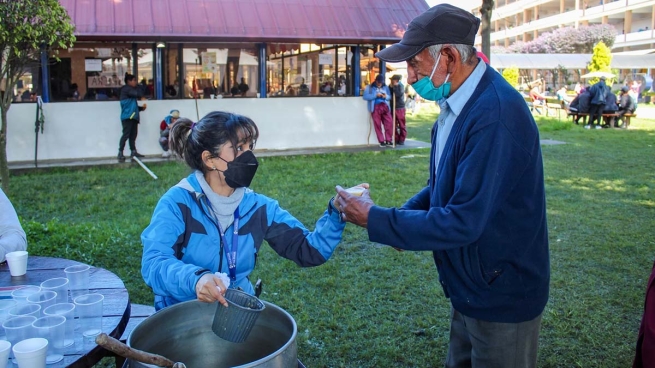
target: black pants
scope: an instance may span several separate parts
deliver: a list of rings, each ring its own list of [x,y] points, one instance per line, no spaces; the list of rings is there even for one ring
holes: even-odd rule
[[[602,115],[604,107],[604,105],[599,104],[597,105],[593,104],[590,106],[589,115],[589,123],[590,125],[594,125],[594,121],[598,119],[598,125],[602,125]]]
[[[137,137],[138,131],[138,127],[139,121],[132,119],[126,119],[122,121],[122,135],[120,139],[119,146],[119,152],[123,152],[125,146],[126,140],[127,142],[129,138],[129,147],[131,151],[136,152],[136,148],[135,143]]]

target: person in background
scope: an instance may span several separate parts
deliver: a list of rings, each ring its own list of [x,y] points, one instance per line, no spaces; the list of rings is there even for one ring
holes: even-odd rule
[[[80,96],[77,83],[73,83],[71,86],[71,99],[74,101],[79,101],[80,97]]]
[[[391,108],[395,108],[395,143],[403,146],[407,135],[405,114],[406,112],[404,98],[404,86],[400,81],[402,77],[396,74],[391,77],[390,90],[394,104]]]
[[[292,85],[290,84],[288,84],[285,92],[285,96],[294,97],[296,96],[296,92]]]
[[[160,124],[160,134],[159,143],[161,147],[164,151],[162,155],[163,158],[167,158],[171,156],[171,153],[169,149],[169,140],[170,130],[175,122],[179,119],[180,115],[179,110],[173,109],[162,121]]]
[[[174,124],[170,132],[171,150],[184,159],[193,172],[165,193],[156,206],[150,223],[141,236],[143,250],[141,273],[147,285],[151,287],[155,295],[156,310],[181,302],[195,299],[209,303],[217,301],[227,306],[224,296],[226,286],[215,273],[227,273],[230,280],[229,288],[240,289],[249,294],[255,293],[249,277],[255,266],[260,248],[264,240],[278,254],[302,267],[311,267],[323,264],[330,258],[340,241],[346,224],[341,221],[332,199],[328,201],[327,208],[315,224],[314,231],[310,231],[275,200],[249,189],[258,167],[258,162],[252,151],[259,136],[258,128],[252,120],[244,116],[219,111],[208,114],[197,123],[182,118]]]
[[[543,312],[548,300],[550,272],[544,174],[539,131],[523,97],[498,73],[479,59],[473,46],[481,22],[473,14],[448,4],[439,4],[429,9],[411,21],[400,42],[376,53],[378,58],[387,62],[407,62],[408,81],[423,99],[440,102],[441,112],[433,128],[427,186],[399,208],[386,208],[374,204],[368,191],[356,197],[339,187],[337,202],[343,219],[366,229],[370,241],[412,251],[431,251],[439,274],[439,282],[451,304],[449,345],[444,367],[532,368],[537,366],[538,339]],[[441,358],[435,358],[434,368],[441,363]],[[398,309],[407,309],[410,305],[397,305]],[[412,273],[411,268],[401,272]]]
[[[21,95],[21,102],[29,102],[31,99],[31,94],[29,89],[25,89]]]
[[[368,109],[372,116],[373,124],[380,147],[388,147],[392,146],[392,131],[393,127],[392,116],[389,104],[391,97],[389,89],[384,83],[384,79],[383,75],[378,75],[373,82],[364,89],[363,99],[368,101]]]
[[[560,102],[563,108],[567,109],[569,105],[572,100],[568,95],[566,86],[563,86],[557,91],[556,96],[557,98]]]
[[[618,112],[619,108],[617,101],[616,95],[608,91],[606,98],[606,102],[602,112],[604,114],[614,114]],[[610,116],[608,117],[603,117],[603,128],[608,128],[614,126],[615,121],[615,117]]]
[[[416,93],[412,86],[408,83],[405,88],[405,94],[406,98],[405,101],[406,107],[411,113],[413,116],[416,112],[417,108],[417,100]]]
[[[569,115],[573,115],[575,124],[579,124],[579,121],[583,116],[579,114],[588,114],[590,109],[591,99],[591,95],[588,88],[582,88],[581,93],[576,96],[571,102],[569,109]]]
[[[610,94],[609,88],[605,85],[606,77],[600,77],[600,81],[595,84],[589,88],[589,92],[591,96],[591,104],[589,112],[589,124],[585,125],[584,129],[590,129],[595,127],[595,129],[602,129],[602,113],[606,103],[607,95]]]
[[[244,98],[249,90],[249,87],[247,83],[246,85],[245,78],[241,77],[241,82],[238,87],[240,95]]]
[[[540,93],[540,88],[542,84],[540,79],[532,84],[532,87],[529,93],[530,98],[532,102],[534,109],[540,114],[544,114],[538,108],[545,108],[546,104],[546,96]],[[547,109],[546,112],[547,114]]]
[[[339,83],[337,92],[338,96],[345,96],[346,94],[346,80],[345,76],[341,75],[339,79]]]
[[[302,78],[301,81],[298,92],[298,96],[305,97],[309,96],[310,92],[310,90],[308,86],[305,82],[305,78]]]
[[[635,101],[630,94],[630,87],[624,85],[621,90],[619,103],[619,107],[617,121],[622,123],[618,126],[621,128],[627,128],[626,117],[625,119],[624,115],[629,114],[633,114],[636,110],[636,106]]]
[[[4,262],[6,253],[17,251],[25,251],[27,248],[27,242],[26,235],[20,224],[16,211],[8,198],[0,188],[0,263]]]
[[[125,73],[125,85],[120,90],[121,119],[123,131],[119,142],[118,161],[125,162],[125,157],[123,153],[126,141],[129,140],[129,144],[131,152],[130,156],[140,158],[144,156],[139,153],[136,148],[136,140],[138,133],[138,125],[140,121],[140,111],[144,111],[148,105],[139,106],[136,99],[142,99],[144,95],[140,88],[137,88],[137,79],[133,74]]]

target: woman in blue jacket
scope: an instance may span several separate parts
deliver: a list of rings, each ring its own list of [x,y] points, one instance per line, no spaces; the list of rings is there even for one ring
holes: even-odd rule
[[[214,272],[226,273],[230,279],[229,287],[242,289],[251,294],[255,292],[248,277],[254,268],[259,249],[264,239],[280,255],[304,267],[321,265],[329,259],[340,240],[345,225],[330,200],[326,211],[317,222],[313,233],[306,229],[301,222],[279,206],[277,201],[248,189],[257,169],[258,162],[252,151],[259,135],[258,128],[252,120],[243,116],[222,112],[212,112],[195,124],[187,119],[179,119],[170,131],[170,147],[195,171],[166,192],[157,204],[149,226],[144,230],[141,237],[144,247],[142,259],[142,277],[155,293],[155,306],[156,310],[184,301],[196,299],[206,302],[218,301],[227,306],[224,296],[226,287]]]

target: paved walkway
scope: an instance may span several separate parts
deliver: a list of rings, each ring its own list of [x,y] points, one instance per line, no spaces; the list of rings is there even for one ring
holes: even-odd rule
[[[406,140],[404,145],[397,145],[396,148],[384,148],[377,145],[354,146],[340,147],[324,147],[303,149],[285,150],[255,150],[256,156],[261,157],[302,155],[347,152],[383,151],[388,150],[429,149],[431,144],[425,142],[410,140]],[[74,168],[85,168],[112,165],[127,165],[131,164],[131,160],[127,159],[125,164],[118,163],[116,157],[107,157],[103,158],[82,159],[74,160],[57,160],[39,161],[36,167],[33,162],[25,162],[9,163],[9,168],[12,173],[30,172],[36,170],[65,167]],[[145,164],[171,161],[172,159],[163,158],[159,155],[154,156],[147,156],[141,160]]]

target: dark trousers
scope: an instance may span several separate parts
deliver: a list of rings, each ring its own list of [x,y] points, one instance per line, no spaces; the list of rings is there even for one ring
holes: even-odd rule
[[[600,104],[592,104],[590,105],[589,116],[589,124],[593,126],[596,119],[598,125],[602,125],[602,115],[604,107],[604,104],[600,105]]]
[[[398,143],[404,143],[407,135],[406,124],[406,108],[400,108],[395,110],[396,125],[396,129],[395,142]]]
[[[451,307],[451,320],[449,348],[445,367],[450,368],[478,367],[483,368],[533,368],[537,366],[538,339],[542,314],[530,321],[515,323],[501,323],[484,321],[468,317],[463,315]]]
[[[129,147],[131,151],[136,152],[136,148],[135,143],[137,137],[138,131],[138,127],[139,121],[132,119],[126,119],[122,121],[122,135],[119,142],[119,152],[123,152],[125,147],[125,143],[129,140]]]

